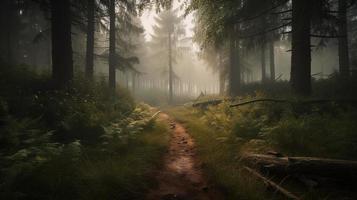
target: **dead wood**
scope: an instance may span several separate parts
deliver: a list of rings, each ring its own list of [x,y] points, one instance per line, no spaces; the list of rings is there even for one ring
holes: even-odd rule
[[[263,102],[280,103],[299,104],[315,104],[330,103],[334,103],[353,104],[357,104],[357,99],[335,99],[337,100],[329,99],[318,99],[314,100],[298,101],[294,101],[282,99],[272,99],[266,98],[264,99],[257,99],[240,103],[230,105],[230,107],[237,107],[255,103]]]
[[[270,155],[254,154],[247,154],[240,159],[249,166],[255,167],[264,170],[275,173],[288,174],[292,174],[309,175],[340,179],[348,180],[352,180],[357,178],[357,162],[355,161],[341,160],[320,158],[308,157],[278,157]]]
[[[300,198],[293,194],[292,193],[281,186],[280,186],[274,182],[265,177],[255,170],[252,169],[248,167],[244,167],[244,169],[245,169],[257,178],[262,180],[266,186],[273,189],[281,194],[287,198],[287,199],[300,200]]]

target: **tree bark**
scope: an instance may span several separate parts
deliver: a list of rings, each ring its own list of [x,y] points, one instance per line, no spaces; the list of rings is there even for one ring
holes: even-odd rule
[[[239,42],[237,38],[236,37],[236,30],[235,30],[233,31],[232,32],[230,42],[230,65],[229,84],[229,92],[230,96],[234,97],[239,95],[240,86],[241,82],[241,75],[239,63],[238,59],[239,55]]]
[[[54,81],[56,87],[63,87],[71,81],[73,77],[73,58],[72,51],[71,28],[71,19],[70,0],[60,0],[62,1],[55,0],[51,0],[51,11],[52,15],[51,19],[52,43],[52,77]]]
[[[311,15],[310,0],[292,0],[292,45],[291,68],[291,85],[294,92],[299,95],[307,96],[311,94],[311,48],[310,50],[311,43],[310,39],[311,19]]]
[[[134,71],[132,74],[132,92],[135,96],[136,93],[137,83],[137,75]]]
[[[276,76],[275,73],[275,54],[274,45],[274,41],[272,41],[269,43],[270,55],[270,77],[271,81],[275,81]]]
[[[1,57],[3,57],[3,61],[9,64],[14,64],[14,63],[13,40],[14,37],[13,34],[16,34],[14,26],[15,20],[14,22],[15,15],[13,14],[17,12],[15,5],[14,7],[14,1],[10,0],[3,0],[1,3],[0,8],[1,26],[3,26],[1,32],[0,36],[1,48]]]
[[[87,18],[88,22],[87,27],[87,32],[86,61],[85,73],[87,78],[91,79],[93,78],[94,68],[94,38],[95,32],[94,34],[95,28],[95,0],[88,0],[88,9]]]
[[[220,95],[224,95],[225,93],[226,77],[222,55],[223,54],[219,53],[219,93]]]
[[[109,87],[113,89],[113,91],[116,87],[116,68],[115,70],[116,63],[115,59],[116,51],[116,23],[115,4],[115,0],[110,0],[109,11],[110,24],[109,37]]]
[[[348,41],[347,20],[347,1],[345,0],[339,0],[338,3],[338,25],[339,35],[342,37],[339,37],[338,42],[339,65],[339,70],[342,78],[348,78],[349,74],[349,67],[350,69],[349,62],[349,52]]]
[[[266,52],[265,54],[266,50],[266,43],[264,40],[261,47],[261,76],[262,74],[261,79],[261,81],[264,82],[266,81]]]
[[[172,46],[171,35],[171,31],[168,36],[169,52],[169,104],[172,104],[173,102],[173,77],[172,60]]]
[[[264,184],[270,188],[274,189],[274,191],[278,191],[281,194],[287,199],[298,200],[302,199],[300,198],[295,195],[278,184],[267,178],[263,176],[263,175],[256,171],[248,167],[244,167],[244,169],[245,169],[249,172],[254,176],[262,180],[263,180]]]
[[[312,175],[317,176],[334,178],[341,179],[353,179],[357,178],[357,162],[353,161],[330,159],[319,158],[309,157],[280,157],[268,155],[254,154],[249,154],[242,157],[242,161],[250,166],[255,167],[272,172],[284,174],[291,174]]]

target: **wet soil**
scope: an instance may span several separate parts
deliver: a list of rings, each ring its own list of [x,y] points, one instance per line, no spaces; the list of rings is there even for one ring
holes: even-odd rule
[[[157,188],[149,192],[147,196],[147,200],[219,200],[224,199],[221,193],[215,188],[209,184],[203,173],[201,165],[196,156],[195,142],[183,126],[170,118],[167,114],[161,113],[159,118],[169,123],[171,130],[171,137],[168,151],[164,158],[162,169],[158,172],[156,177],[159,184]]]

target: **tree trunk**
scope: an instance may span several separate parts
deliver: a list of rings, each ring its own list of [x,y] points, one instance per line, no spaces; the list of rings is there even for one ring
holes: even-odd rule
[[[349,74],[350,74],[349,69],[349,53],[348,42],[347,21],[347,0],[339,0],[338,3],[338,26],[339,34],[340,36],[338,40],[338,44],[339,48],[338,47],[339,61],[339,70],[342,78],[348,78]]]
[[[220,95],[224,95],[225,93],[225,87],[226,79],[225,74],[221,68],[219,76],[219,93]]]
[[[130,83],[129,77],[129,73],[130,72],[126,71],[122,74],[125,76],[126,86],[126,87],[129,91],[130,90],[129,86],[130,88],[130,84],[129,81]]]
[[[168,36],[169,42],[168,40],[169,44],[169,104],[172,104],[173,102],[173,77],[172,60],[172,53],[171,34],[170,32]]]
[[[69,83],[68,82],[72,80],[73,76],[73,58],[72,51],[71,28],[71,19],[70,0],[60,0],[62,1],[55,0],[51,0],[51,11],[52,15],[51,19],[52,43],[52,77],[57,88],[58,87],[62,87]]]
[[[275,81],[275,56],[274,43],[272,40],[269,44],[270,49],[269,53],[270,51],[270,77],[271,81]]]
[[[292,3],[292,45],[291,68],[291,80],[290,80],[293,91],[299,95],[307,96],[311,94],[311,43],[310,39],[311,19],[311,15],[310,0],[293,0]]]
[[[231,36],[230,47],[230,65],[229,84],[229,95],[233,97],[238,96],[240,88],[241,80],[241,76],[239,63],[238,59],[239,55],[239,43],[236,37],[235,38],[236,33],[235,35],[236,30],[235,32],[234,30]]]
[[[310,175],[342,179],[353,179],[357,178],[357,162],[355,161],[340,160],[319,158],[309,157],[279,157],[271,155],[249,154],[242,157],[241,160],[248,165],[253,167],[257,167],[263,170],[276,173],[283,174],[289,174]]]
[[[265,55],[266,49],[266,44],[264,40],[263,43],[261,47],[261,72],[262,78],[261,76],[261,81],[264,82],[266,81],[266,53]]]
[[[267,178],[263,176],[263,175],[256,171],[248,167],[244,167],[244,169],[245,169],[249,172],[254,176],[262,180],[263,180],[264,184],[269,188],[274,190],[272,191],[276,191],[283,195],[285,198],[283,199],[300,200],[302,199],[300,198],[284,188],[278,184]]]
[[[87,27],[87,33],[86,60],[85,75],[86,73],[87,78],[91,79],[93,78],[94,68],[94,41],[95,21],[95,0],[88,0],[88,9],[87,18],[88,22]]]
[[[223,54],[219,53],[219,93],[220,95],[224,95],[225,93],[225,89],[226,75],[225,73],[223,60],[222,55]]]
[[[113,89],[117,88],[116,87],[116,71],[115,67],[116,63],[115,59],[116,51],[116,23],[115,4],[115,0],[110,0],[109,11],[110,22],[109,45],[109,87]]]
[[[52,65],[52,53],[51,55],[52,49],[52,45],[51,41],[53,40],[50,40],[46,41],[47,45],[46,44],[47,48],[46,50],[47,56],[47,64],[48,64],[47,68],[50,72],[50,69]]]
[[[137,75],[134,71],[132,74],[132,92],[135,96],[137,85]]]
[[[2,28],[0,37],[1,43],[1,47],[3,59],[3,61],[9,64],[14,64],[14,57],[12,49],[13,49],[13,35],[15,31],[14,28],[14,23],[15,23],[13,19],[15,18],[14,14],[16,11],[14,4],[14,1],[10,0],[3,0],[0,5],[1,23]]]

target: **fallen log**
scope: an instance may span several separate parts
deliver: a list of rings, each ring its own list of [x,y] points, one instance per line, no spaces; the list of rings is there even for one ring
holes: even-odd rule
[[[272,188],[274,190],[278,192],[287,198],[288,199],[299,200],[301,199],[284,188],[280,186],[274,182],[268,179],[255,170],[252,169],[248,167],[244,167],[244,169],[245,169],[257,178],[261,179],[268,188]]]
[[[225,98],[223,99],[214,99],[203,101],[199,101],[201,102],[194,101],[192,105],[194,107],[205,108],[209,106],[215,106],[220,104],[225,101],[231,101],[229,102],[239,101],[243,99],[231,98]]]
[[[279,99],[256,99],[254,100],[248,101],[241,103],[233,104],[229,106],[232,107],[237,107],[250,104],[261,102],[267,102],[282,103],[288,103],[291,101]]]
[[[204,108],[210,106],[214,106],[219,104],[223,102],[225,100],[219,99],[215,100],[211,100],[203,102],[195,103],[191,106],[196,107]]]
[[[341,160],[320,158],[308,157],[278,157],[270,155],[254,154],[247,154],[242,157],[241,160],[243,162],[247,165],[253,167],[259,168],[259,169],[275,173],[290,174],[297,174],[317,176],[348,180],[352,180],[357,178],[357,162],[355,161]]]
[[[230,105],[230,107],[237,107],[255,103],[264,102],[279,103],[298,104],[316,104],[331,103],[350,104],[357,104],[357,99],[334,99],[336,100],[330,99],[322,99],[310,100],[300,101],[296,101],[281,99],[271,99],[268,98],[264,99],[257,99],[240,103]]]

